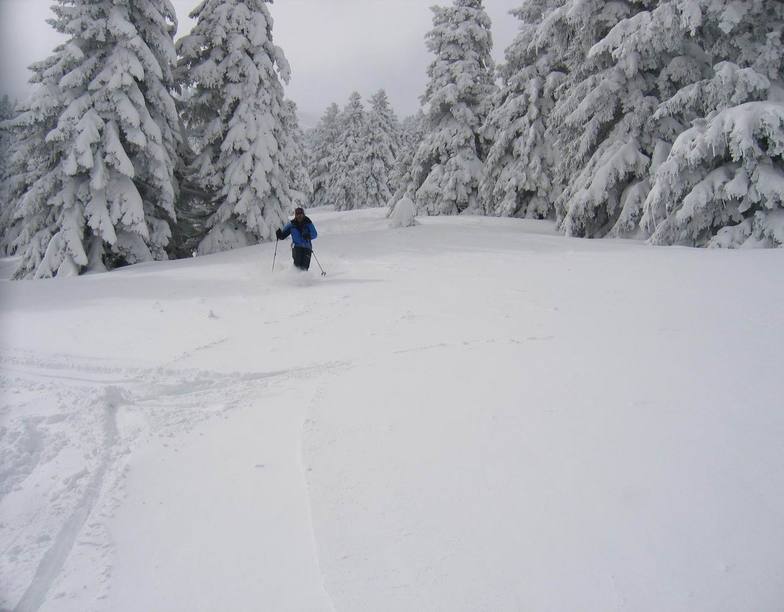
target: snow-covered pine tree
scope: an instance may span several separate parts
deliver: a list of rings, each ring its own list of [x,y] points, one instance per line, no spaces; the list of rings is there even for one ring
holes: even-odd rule
[[[395,165],[390,177],[393,194],[388,203],[389,209],[388,216],[392,214],[395,203],[406,195],[413,201],[414,197],[414,184],[412,174],[414,156],[425,135],[427,119],[423,111],[419,109],[415,114],[404,118],[400,124],[400,147]]]
[[[17,277],[24,277],[29,271],[35,271],[42,259],[48,245],[56,231],[55,208],[48,203],[61,183],[59,161],[62,154],[46,143],[46,135],[54,129],[63,107],[60,97],[55,95],[54,88],[39,87],[28,100],[17,107],[18,114],[3,123],[2,128],[10,134],[14,142],[14,148],[9,160],[8,175],[3,188],[3,196],[7,198],[3,211],[3,251],[9,254],[27,254],[26,266],[19,268],[15,273]],[[39,74],[58,61],[57,55],[53,55],[45,61],[32,66],[33,74],[30,82],[40,82]],[[54,53],[64,50],[59,46]]]
[[[48,277],[153,259],[166,259],[177,188],[173,174],[178,137],[178,120],[170,93],[172,65],[175,59],[173,39],[177,21],[169,0],[57,0],[51,25],[70,38],[45,61],[32,65],[32,82],[40,85],[28,106],[10,125],[17,132],[20,151],[30,155],[21,171],[15,214],[23,228],[16,239],[16,249],[24,256],[16,277]]]
[[[360,171],[364,179],[367,196],[364,206],[371,207],[381,207],[387,205],[392,194],[391,187],[392,174],[394,169],[400,146],[400,127],[396,116],[389,103],[386,92],[382,89],[372,96],[370,102],[370,109],[367,114],[368,122],[368,148]]]
[[[365,207],[367,200],[366,170],[363,165],[368,147],[368,126],[367,117],[359,93],[353,92],[339,118],[340,131],[336,145],[327,201],[334,205],[336,210],[351,210]]]
[[[179,195],[178,169],[182,166],[182,155],[189,148],[184,139],[181,120],[175,99],[172,94],[177,88],[174,75],[177,62],[174,40],[178,25],[175,10],[170,0],[129,0],[131,18],[156,60],[161,72],[160,78],[155,74],[148,76],[142,84],[150,114],[156,125],[160,127],[164,153],[160,161],[154,156],[139,156],[135,162],[141,172],[140,190],[144,199],[155,201],[158,182],[168,190],[169,183],[173,191],[172,205],[169,207],[168,194],[164,197],[166,214],[172,221],[176,222],[175,205]],[[155,254],[156,258],[165,258],[161,252]],[[151,182],[144,178],[148,176],[156,177]],[[172,246],[167,237],[167,251]]]
[[[641,214],[641,206],[649,188],[648,176],[651,162],[660,139],[657,131],[649,120],[659,102],[658,77],[668,64],[682,53],[683,42],[676,28],[651,28],[651,13],[661,2],[657,0],[626,0],[609,3],[599,0],[570,0],[546,19],[545,33],[560,20],[564,24],[555,34],[561,38],[563,28],[570,31],[571,50],[567,53],[568,73],[557,95],[558,100],[550,116],[547,135],[559,152],[559,160],[555,167],[555,180],[560,192],[555,202],[560,227],[570,236],[599,237],[609,234],[624,235],[635,233]]]
[[[12,133],[8,130],[2,129],[1,125],[14,117],[14,106],[8,96],[5,95],[0,98],[0,180],[7,178],[10,163],[9,160],[12,148],[11,144],[12,140]]]
[[[335,161],[335,150],[340,132],[340,110],[336,103],[330,103],[311,136],[311,145],[309,157],[309,173],[312,181],[313,193],[312,206],[321,206],[329,204],[328,196],[334,175],[333,168]]]
[[[184,110],[185,122],[203,136],[199,152],[189,170],[189,178],[210,195],[215,211],[209,222],[211,229],[199,246],[199,253],[211,253],[271,238],[286,219],[286,213],[294,204],[285,152],[291,139],[285,124],[286,109],[281,81],[288,82],[290,70],[282,50],[273,43],[272,29],[273,23],[267,5],[272,0],[203,0],[190,15],[197,22],[190,34],[178,40],[178,82],[192,90]]]
[[[659,107],[654,119],[686,128],[677,137],[666,159],[654,174],[652,188],[645,202],[642,225],[651,235],[652,243],[724,247],[751,246],[784,247],[784,39],[784,4],[777,0],[757,0],[741,3],[728,0],[678,0],[673,2],[677,9],[684,36],[697,46],[703,59],[711,63],[704,78],[693,78]]]
[[[426,36],[427,47],[436,56],[428,68],[429,82],[421,101],[427,106],[428,131],[413,160],[412,176],[418,209],[427,214],[457,214],[465,211],[480,212],[478,189],[483,169],[483,152],[480,132],[494,95],[491,24],[481,0],[455,0],[450,7],[433,7],[433,28]]]
[[[554,216],[553,202],[556,195],[552,178],[553,157],[551,148],[545,134],[548,119],[555,102],[554,91],[564,81],[562,46],[551,44],[541,46],[534,40],[544,17],[563,4],[564,0],[531,0],[511,13],[522,22],[514,42],[505,50],[506,63],[498,68],[503,81],[483,130],[484,138],[491,143],[485,164],[485,173],[480,186],[480,197],[485,214],[504,216],[543,218]]]
[[[78,273],[86,267],[95,270],[152,259],[165,259],[170,235],[169,221],[173,219],[176,186],[173,175],[177,118],[169,91],[176,19],[169,0],[110,1],[60,0],[52,8],[56,17],[49,22],[69,39],[46,60],[33,65],[31,81],[40,85],[25,110],[12,123],[18,134],[19,153],[30,155],[17,176],[15,215],[22,227],[14,246],[24,257],[16,277],[43,277]]]
[[[295,207],[306,207],[313,199],[313,186],[307,168],[307,164],[304,134],[300,128],[296,104],[290,100],[285,100],[283,119],[284,133],[289,136],[285,141],[285,147],[282,152],[285,160],[284,167],[287,171],[291,192],[292,202]]]
[[[14,133],[8,128],[9,122],[15,116],[14,105],[6,94],[0,100],[0,254],[7,255],[12,253],[11,245],[15,238],[14,206],[10,194],[12,189],[11,160],[12,153],[16,148],[14,144]]]

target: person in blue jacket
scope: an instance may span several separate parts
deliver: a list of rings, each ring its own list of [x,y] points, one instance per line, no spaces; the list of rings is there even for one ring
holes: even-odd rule
[[[309,268],[312,252],[312,240],[317,239],[317,232],[315,227],[311,220],[305,215],[303,208],[299,207],[295,209],[294,218],[281,229],[276,230],[276,235],[279,240],[286,239],[290,234],[292,238],[292,254],[295,267],[306,272]]]

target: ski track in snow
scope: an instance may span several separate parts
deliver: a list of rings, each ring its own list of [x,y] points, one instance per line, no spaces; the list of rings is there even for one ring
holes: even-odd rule
[[[552,335],[546,336],[528,336],[524,338],[505,338],[497,339],[493,338],[484,340],[474,341],[463,341],[459,343],[440,343],[413,347],[392,351],[392,355],[398,355],[423,352],[441,349],[448,349],[460,347],[468,348],[486,345],[503,344],[523,344],[526,342],[547,341],[554,340],[556,337]]]
[[[117,430],[116,413],[118,406],[116,400],[122,398],[114,393],[115,387],[107,387],[104,396],[98,403],[103,405],[103,420],[104,438],[100,462],[82,496],[77,502],[74,510],[63,524],[52,545],[43,556],[29,586],[15,608],[15,612],[25,612],[38,610],[44,602],[50,590],[61,571],[75,543],[94,507],[103,488],[105,475],[110,465],[114,447],[117,440]]]
[[[322,556],[320,552],[313,511],[313,502],[311,496],[311,492],[308,481],[308,469],[305,455],[304,442],[307,427],[311,426],[314,422],[311,417],[315,412],[318,406],[318,399],[323,396],[326,386],[322,383],[317,386],[316,391],[310,401],[303,420],[298,441],[298,457],[301,476],[306,493],[307,509],[311,539],[313,543],[315,563],[321,580],[321,586],[327,603],[331,612],[337,612],[336,606],[328,588],[325,573],[321,565]]]
[[[226,373],[173,368],[178,360],[225,342],[226,338],[196,347],[159,367],[111,365],[65,355],[37,355],[29,351],[7,351],[0,356],[0,388],[7,399],[0,410],[0,460],[0,500],[24,491],[20,484],[30,477],[51,472],[50,481],[33,484],[35,489],[47,488],[49,504],[38,504],[33,513],[16,516],[0,515],[0,574],[8,576],[24,571],[29,578],[25,586],[4,584],[0,592],[0,610],[20,612],[38,611],[44,604],[70,597],[88,585],[72,584],[70,566],[87,554],[93,567],[105,567],[90,590],[98,603],[107,596],[111,578],[113,546],[105,524],[121,501],[126,458],[136,445],[151,437],[174,438],[210,418],[247,404],[249,399],[273,381],[344,368],[346,363],[335,362],[271,371]],[[85,444],[81,449],[73,449],[66,441],[81,438]],[[73,475],[58,482],[58,475],[71,469]],[[306,473],[302,466],[302,483],[306,484]]]

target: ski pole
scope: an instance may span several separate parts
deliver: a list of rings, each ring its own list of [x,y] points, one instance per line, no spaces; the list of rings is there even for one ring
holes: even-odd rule
[[[312,250],[313,257],[314,257],[317,263],[317,264],[321,270],[321,274],[322,276],[326,276],[326,273],[320,264],[314,250]]]
[[[276,256],[279,239],[276,239],[276,241],[273,259],[272,268],[272,272],[274,272],[274,269]]]

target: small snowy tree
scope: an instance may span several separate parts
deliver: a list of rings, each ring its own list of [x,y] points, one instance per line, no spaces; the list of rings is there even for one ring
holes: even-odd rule
[[[427,47],[436,56],[428,69],[429,82],[422,100],[428,108],[428,131],[415,156],[412,166],[413,185],[419,210],[431,215],[479,211],[478,190],[483,168],[483,152],[480,131],[486,117],[495,87],[493,83],[494,64],[491,57],[492,43],[489,18],[484,10],[482,0],[455,0],[451,7],[432,7],[434,28],[427,34]]]
[[[312,180],[313,190],[313,198],[312,205],[321,206],[329,204],[328,197],[334,176],[333,167],[336,161],[335,151],[340,131],[340,124],[339,120],[340,110],[336,103],[332,103],[326,110],[311,137],[311,146],[309,158],[309,173]]]
[[[368,133],[367,137],[368,147],[364,161],[360,168],[360,173],[365,183],[367,196],[365,204],[368,207],[381,207],[387,205],[392,194],[391,189],[391,178],[400,146],[399,141],[399,125],[397,119],[390,105],[385,90],[380,90],[371,99],[370,109],[368,113]]]
[[[178,81],[192,90],[184,109],[185,121],[201,134],[200,150],[189,169],[189,178],[209,194],[215,211],[209,222],[210,232],[199,246],[199,253],[208,253],[272,238],[285,219],[285,212],[295,204],[286,152],[294,150],[283,90],[281,80],[288,82],[290,70],[282,50],[273,43],[272,28],[273,22],[266,4],[271,0],[204,0],[190,15],[197,21],[191,33],[178,41]]]
[[[483,129],[484,138],[490,143],[480,193],[483,209],[488,214],[503,216],[545,218],[553,215],[554,186],[552,177],[553,153],[545,134],[549,117],[555,102],[555,90],[563,82],[562,59],[557,45],[538,46],[535,37],[543,18],[554,5],[553,0],[532,0],[512,13],[522,22],[517,36],[505,53],[507,63],[498,68],[504,82]]]
[[[417,224],[416,219],[416,208],[412,200],[405,194],[401,199],[396,202],[393,207],[389,216],[390,222],[390,227],[395,228],[411,227]]]
[[[367,200],[366,168],[363,168],[369,143],[368,136],[367,117],[359,93],[353,92],[339,119],[340,130],[335,149],[332,173],[327,200],[334,205],[336,210],[351,210],[365,207]]]
[[[56,48],[51,58],[32,66],[32,82],[40,85],[28,106],[10,125],[17,131],[20,149],[32,157],[15,165],[22,176],[14,191],[19,197],[14,214],[23,226],[14,246],[24,256],[17,275],[42,277],[77,273],[88,266],[94,269],[152,259],[166,259],[177,187],[173,176],[178,138],[178,120],[170,91],[174,58],[173,35],[177,25],[174,11],[168,0],[58,0],[51,25],[71,38]]]

